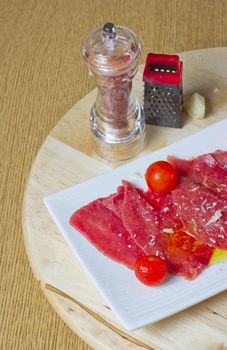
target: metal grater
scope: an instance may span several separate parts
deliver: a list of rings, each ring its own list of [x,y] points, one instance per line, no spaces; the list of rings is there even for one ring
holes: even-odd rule
[[[180,128],[182,124],[181,121],[181,113],[183,105],[182,82],[182,71],[183,65],[178,55],[170,55],[149,53],[146,60],[146,63],[143,75],[143,80],[145,84],[144,89],[144,111],[147,125],[148,124],[170,127],[175,127]]]

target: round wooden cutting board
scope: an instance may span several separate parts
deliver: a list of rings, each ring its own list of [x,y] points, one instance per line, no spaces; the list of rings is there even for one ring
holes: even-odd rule
[[[43,197],[105,172],[123,163],[112,163],[102,160],[95,155],[89,143],[89,116],[90,108],[95,99],[95,91],[92,91],[74,106],[59,122],[44,142],[33,164],[28,181],[24,198],[23,219],[24,239],[31,266],[46,296],[55,309],[70,327],[89,344],[97,350],[129,350],[156,349],[173,350],[182,349],[186,350],[227,349],[227,291],[164,320],[133,332],[124,331],[117,320],[77,261],[50,217],[43,203]],[[211,124],[223,119],[227,116],[227,48],[216,48],[192,51],[180,54],[184,65],[183,86],[185,100],[194,92],[200,92],[206,99],[206,116],[205,120],[193,121],[184,114],[184,124],[182,129],[176,129],[152,126],[147,126],[148,141],[145,149],[141,156],[177,141]],[[143,66],[141,66],[134,83],[136,94],[142,99],[143,88],[142,77]]]

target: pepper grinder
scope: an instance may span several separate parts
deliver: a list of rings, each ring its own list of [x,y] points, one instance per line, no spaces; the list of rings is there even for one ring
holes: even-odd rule
[[[82,50],[82,54],[88,66],[90,73],[94,76],[97,86],[97,98],[91,109],[90,116],[90,124],[91,136],[93,148],[98,155],[109,160],[127,160],[139,154],[144,147],[146,138],[145,119],[142,107],[137,99],[132,92],[132,81],[137,71],[141,48],[139,40],[131,30],[125,27],[120,26],[116,26],[112,23],[106,23],[103,27],[89,34],[84,43]]]

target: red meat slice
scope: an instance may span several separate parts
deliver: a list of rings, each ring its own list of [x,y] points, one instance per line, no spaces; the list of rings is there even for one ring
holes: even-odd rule
[[[159,218],[160,229],[161,235],[164,228],[174,227],[173,228],[179,227],[179,226],[179,222],[177,226],[176,211],[176,207],[173,205],[171,195],[160,195],[150,191],[150,190],[146,191],[146,192],[133,186],[130,182],[124,181],[125,186],[118,186],[118,192],[111,195],[105,198],[99,199],[102,201],[103,205],[107,207],[115,213],[119,217],[123,220],[123,209],[125,188],[135,189],[141,197],[145,199],[148,204],[153,208],[149,208],[149,210],[152,210],[152,216],[154,212],[153,207],[157,210],[157,214]],[[144,252],[148,253],[148,249],[146,247]],[[130,206],[131,201],[126,205]],[[137,242],[134,236],[131,237]],[[136,195],[137,199],[138,197],[137,193]],[[155,220],[157,219],[155,216]],[[182,227],[181,223],[180,227]]]
[[[163,195],[158,194],[149,190],[145,192],[142,190],[138,190],[141,196],[152,206],[158,211],[161,229],[162,230],[166,228],[181,228],[183,225],[181,221],[179,219],[178,214],[176,210],[176,206],[174,205],[172,195],[171,193]]]
[[[114,260],[125,265],[133,270],[136,261],[141,257],[144,256],[142,249],[137,246],[125,228],[121,219],[112,211],[103,205],[102,200],[98,199],[81,208],[74,213],[70,219],[70,224],[79,231],[101,252],[105,255]]]
[[[172,194],[160,195],[149,190],[145,192],[139,189],[139,192],[147,201],[159,211],[159,217],[164,243],[164,249],[165,259],[168,267],[168,271],[173,274],[180,275],[190,280],[198,276],[207,265],[208,265],[214,249],[213,248],[201,243],[193,237],[186,233],[182,222],[179,217],[176,209],[177,209],[173,202]]]
[[[211,154],[221,166],[225,169],[227,169],[227,152],[225,151],[223,151],[219,150]]]
[[[144,191],[141,189],[137,189],[137,190],[142,197],[153,207],[156,209],[160,210],[161,209],[172,204],[172,199],[171,199],[169,194],[161,195],[151,191],[151,190]]]
[[[112,194],[109,196],[105,198],[100,199],[104,206],[108,208],[112,211],[120,218],[123,220],[122,215],[123,210],[124,194],[124,190],[123,186],[120,187],[117,193]]]
[[[207,188],[196,183],[190,180],[181,183],[172,192],[173,199],[179,216],[188,232],[197,239],[203,243],[215,247],[227,249],[227,224],[224,213],[225,209],[225,204],[217,195]]]
[[[160,224],[158,214],[156,210],[140,195],[135,187],[130,183],[123,180],[124,190],[123,220],[126,228],[139,247],[148,255],[157,255],[163,258],[164,257],[163,248],[163,239],[160,228]]]
[[[220,193],[222,198],[227,198],[227,170],[222,166],[217,161],[212,154],[206,154],[197,157],[192,160],[184,160],[180,159],[170,156],[168,157],[168,161],[175,167],[178,174],[182,176],[185,176],[190,178],[197,183],[202,184],[207,187],[218,193]],[[217,151],[216,158],[219,153]]]
[[[168,156],[167,158],[168,162],[172,164],[175,168],[177,172],[178,175],[183,176],[190,176],[193,168],[193,159],[187,160],[177,158],[173,156]]]
[[[209,263],[211,257],[214,250],[213,248],[201,243],[193,237],[188,235],[184,230],[178,230],[173,233],[169,234],[165,234],[164,238],[166,262],[167,262],[168,268],[171,273],[183,276],[187,279],[193,279],[199,275],[202,271]]]

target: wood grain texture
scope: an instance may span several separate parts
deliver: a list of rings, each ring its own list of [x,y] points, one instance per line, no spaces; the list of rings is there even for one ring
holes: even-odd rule
[[[12,1],[0,0],[0,90],[1,94],[0,105],[0,171],[1,175],[0,188],[1,208],[0,231],[0,303],[1,307],[0,318],[0,348],[4,350],[17,349],[57,350],[64,349],[86,350],[91,349],[70,330],[48,304],[32,274],[26,255],[22,238],[21,219],[22,199],[26,180],[33,160],[41,144],[60,118],[81,98],[93,88],[93,81],[88,79],[88,75],[80,54],[81,43],[89,31],[101,26],[105,21],[110,20],[130,27],[140,36],[143,48],[142,63],[148,50],[163,52],[178,52],[198,48],[218,46],[227,46],[227,4],[225,0],[188,0],[112,1],[108,0],[88,1],[69,0],[55,1],[14,0]]]

